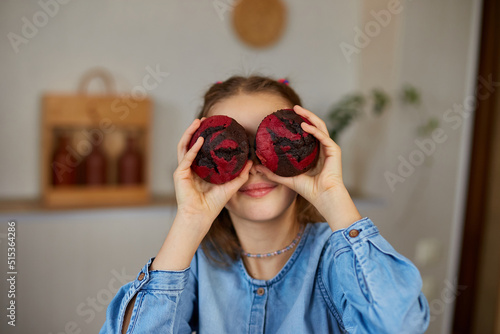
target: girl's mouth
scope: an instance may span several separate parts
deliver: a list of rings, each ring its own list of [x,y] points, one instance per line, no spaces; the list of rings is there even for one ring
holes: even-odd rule
[[[251,184],[240,189],[239,192],[254,198],[259,198],[263,197],[269,193],[277,187],[277,185],[275,184],[263,183],[259,183],[255,184]]]

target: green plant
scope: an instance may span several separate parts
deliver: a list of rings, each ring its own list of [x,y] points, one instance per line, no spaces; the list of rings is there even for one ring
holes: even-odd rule
[[[349,94],[343,97],[336,103],[333,106],[328,114],[328,120],[327,122],[330,136],[335,142],[339,136],[355,119],[363,114],[366,108],[372,112],[376,116],[381,116],[391,103],[391,96],[384,91],[376,88],[371,90],[368,94],[358,93]],[[405,105],[419,106],[421,102],[420,92],[414,86],[406,85],[401,89],[400,96],[401,103]],[[434,117],[431,117],[417,128],[417,133],[422,136],[429,134],[440,125],[438,119]]]
[[[364,96],[360,94],[354,94],[343,97],[338,103],[337,102],[331,111],[328,116],[329,120],[329,130],[331,138],[335,141],[339,135],[352,121],[361,111],[364,107],[366,101]]]

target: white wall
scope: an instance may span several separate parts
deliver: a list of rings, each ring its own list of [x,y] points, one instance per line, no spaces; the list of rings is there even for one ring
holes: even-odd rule
[[[116,78],[119,91],[128,92],[143,81],[147,66],[158,67],[170,75],[150,94],[155,103],[153,131],[153,191],[157,194],[173,193],[171,174],[175,167],[175,144],[200,107],[202,93],[211,83],[234,74],[260,73],[289,78],[308,108],[323,116],[332,104],[345,93],[380,86],[393,93],[404,82],[411,82],[422,90],[424,103],[422,110],[441,119],[445,111],[470,93],[474,79],[477,36],[478,0],[444,1],[402,1],[403,10],[348,62],[338,46],[343,42],[354,44],[355,28],[374,20],[369,11],[386,9],[389,1],[286,1],[289,11],[289,24],[283,39],[273,48],[255,51],[241,44],[230,30],[230,12],[223,13],[221,20],[211,1],[74,1],[59,7],[59,12],[25,45],[20,45],[16,54],[6,37],[9,31],[20,35],[24,16],[32,22],[34,14],[42,9],[35,1],[11,1],[0,2],[0,60],[0,153],[0,198],[34,197],[39,195],[39,96],[46,91],[74,91],[83,72],[93,66],[105,66]],[[440,126],[448,137],[427,160],[391,192],[384,177],[384,171],[397,172],[399,154],[406,158],[416,149],[414,132],[420,118],[414,111],[394,107],[380,119],[363,118],[341,138],[346,182],[351,185],[364,175],[361,192],[378,199],[373,205],[360,205],[361,214],[372,218],[385,236],[398,251],[414,261],[416,245],[424,239],[438,244],[438,260],[428,265],[417,263],[426,283],[425,291],[433,307],[433,320],[428,333],[446,333],[447,323],[442,314],[449,314],[453,303],[443,303],[440,294],[455,274],[455,270],[468,147],[467,135],[472,117],[456,130],[442,120]],[[0,215],[2,223],[14,217],[19,223],[20,301],[23,305],[19,316],[20,332],[62,333],[67,322],[75,321],[84,332],[96,332],[104,320],[104,311],[96,312],[96,318],[89,322],[75,311],[77,306],[100,293],[104,296],[114,268],[134,276],[148,257],[156,254],[171,223],[173,212],[169,209],[107,210]]]

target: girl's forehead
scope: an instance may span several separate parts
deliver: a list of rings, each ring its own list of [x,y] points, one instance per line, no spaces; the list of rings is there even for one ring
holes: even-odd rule
[[[253,94],[241,94],[231,97],[219,102],[213,106],[209,113],[209,116],[218,115],[225,115],[233,118],[249,132],[255,132],[261,121],[268,115],[280,109],[289,108],[294,107],[285,99],[278,95],[266,93],[257,93]]]

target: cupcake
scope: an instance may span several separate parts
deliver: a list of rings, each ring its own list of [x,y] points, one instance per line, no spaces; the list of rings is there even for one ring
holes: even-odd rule
[[[297,114],[291,109],[281,109],[267,116],[260,124],[257,131],[255,139],[255,153],[261,163],[273,172],[278,175],[287,177],[294,176],[304,173],[314,167],[319,157],[319,141],[312,135],[306,132],[301,128],[300,124],[304,122],[311,124],[309,121]]]
[[[249,143],[247,135],[244,128],[233,119],[227,116],[217,115],[204,119],[199,128],[193,135],[188,147],[191,148],[200,136],[204,137],[204,142],[201,148],[191,166],[192,170],[199,176],[206,181],[216,184],[221,184],[229,181],[237,177],[243,169],[248,159],[249,153]]]

